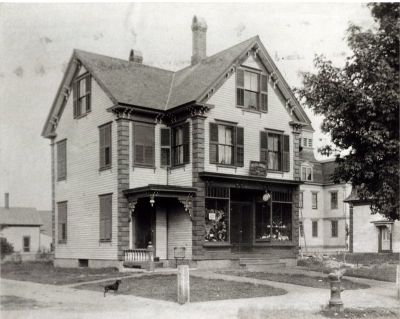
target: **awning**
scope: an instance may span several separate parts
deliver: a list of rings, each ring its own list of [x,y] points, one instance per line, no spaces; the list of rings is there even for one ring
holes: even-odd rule
[[[137,202],[140,198],[144,198],[148,197],[152,200],[156,201],[156,198],[176,198],[184,207],[185,211],[189,213],[189,214],[192,219],[192,197],[197,193],[197,188],[171,185],[164,185],[150,184],[146,186],[124,190],[123,193],[127,198],[129,202],[129,208],[132,214],[134,212]]]

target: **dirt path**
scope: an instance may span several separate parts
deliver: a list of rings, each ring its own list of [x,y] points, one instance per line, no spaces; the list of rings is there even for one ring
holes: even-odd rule
[[[216,301],[186,304],[182,306],[172,302],[154,300],[133,296],[111,294],[104,298],[103,294],[95,291],[79,290],[72,287],[48,285],[2,279],[1,283],[2,309],[0,318],[110,318],[114,319],[123,318],[205,318],[209,319],[234,318],[261,318],[260,313],[277,313],[294,318],[320,318],[322,317],[311,315],[326,304],[329,298],[329,291],[325,289],[318,289],[267,281],[258,282],[286,289],[289,293],[282,296]],[[346,307],[384,307],[391,308],[400,307],[395,297],[394,283],[381,283],[369,289],[343,292],[343,297]],[[194,275],[210,278],[217,278],[258,283],[256,279],[223,275],[202,271],[193,271]]]

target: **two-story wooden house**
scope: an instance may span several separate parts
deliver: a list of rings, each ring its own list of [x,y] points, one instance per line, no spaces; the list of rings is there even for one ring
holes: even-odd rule
[[[211,56],[206,55],[206,22],[194,16],[192,25],[193,45],[192,63],[184,69],[174,72],[145,65],[140,53],[132,50],[128,61],[78,50],[74,51],[43,129],[43,136],[51,140],[53,193],[53,215],[56,265],[66,266],[87,265],[93,267],[120,264],[124,261],[138,261],[147,259],[148,245],[152,243],[154,255],[166,264],[178,256],[200,266],[226,266],[238,264],[241,257],[266,256],[288,262],[297,257],[299,242],[299,215],[298,200],[300,176],[299,140],[303,128],[312,129],[310,121],[258,37],[254,37]]]

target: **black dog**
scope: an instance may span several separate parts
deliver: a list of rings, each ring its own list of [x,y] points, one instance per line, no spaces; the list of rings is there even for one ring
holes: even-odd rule
[[[116,280],[116,282],[112,284],[108,285],[107,284],[104,288],[104,298],[106,294],[106,293],[111,290],[113,290],[115,294],[118,290],[118,288],[121,283],[121,280]]]

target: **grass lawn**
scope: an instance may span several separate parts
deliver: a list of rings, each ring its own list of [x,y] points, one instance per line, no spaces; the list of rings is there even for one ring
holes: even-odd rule
[[[353,268],[347,267],[344,276],[363,278],[391,282],[396,282],[396,264],[384,263],[386,264],[375,264],[366,266],[362,266]],[[308,270],[322,272],[326,274],[331,273],[332,269],[325,266],[321,263],[312,262],[308,263],[306,262],[299,265],[308,268]]]
[[[191,302],[196,302],[217,300],[260,297],[282,295],[287,293],[285,290],[265,285],[257,285],[249,283],[244,283],[222,280],[213,280],[200,278],[190,276],[190,298]],[[119,294],[133,295],[147,298],[171,301],[177,301],[177,275],[145,275],[140,277],[123,279],[118,291]],[[95,284],[84,284],[75,288],[84,289],[99,291],[103,291],[105,285],[112,281]]]
[[[115,268],[101,268],[97,269],[87,268],[64,268],[54,267],[52,262],[25,262],[21,263],[5,263],[1,265],[0,274],[1,278],[49,284],[59,285],[76,283],[112,277],[119,277],[127,275],[126,273],[121,273]]]
[[[318,288],[330,288],[329,281],[328,277],[318,276],[309,276],[302,274],[280,273],[257,272],[239,271],[226,271],[221,273],[229,275],[240,276],[272,281],[281,282],[304,286]],[[351,290],[369,288],[371,287],[367,284],[357,283],[347,279],[342,279],[342,283],[343,287],[347,290]]]

